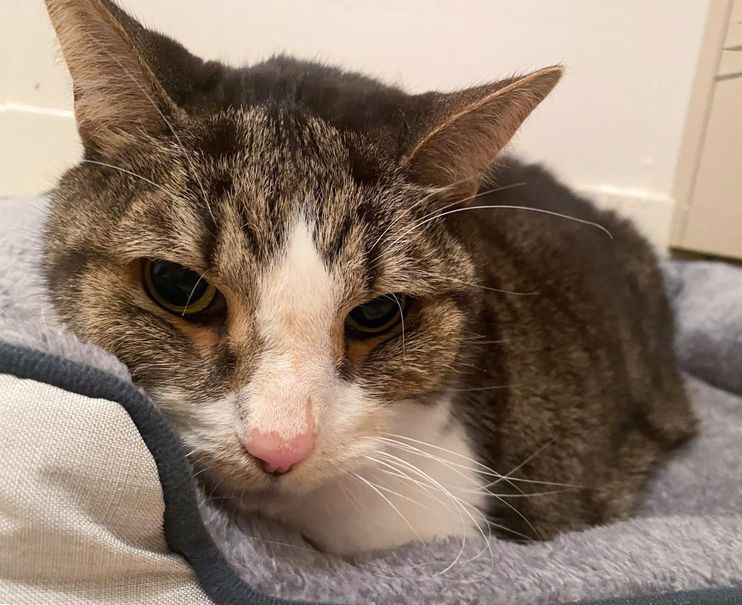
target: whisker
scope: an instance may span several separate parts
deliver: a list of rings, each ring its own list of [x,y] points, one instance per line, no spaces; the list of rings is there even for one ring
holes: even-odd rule
[[[359,503],[356,498],[352,496],[352,492],[349,491],[341,480],[337,484],[341,491],[354,508],[359,512],[362,512]],[[352,479],[354,479],[349,471],[343,471],[342,474]]]
[[[403,444],[395,443],[390,441],[390,445],[409,451],[408,448],[413,448],[412,453],[428,458],[443,465],[474,485],[475,489],[456,488],[465,493],[471,493],[483,496],[490,496],[502,501],[502,495],[494,493],[481,484],[476,480],[453,467],[457,466],[476,473],[476,470],[471,468],[448,461],[427,452]],[[507,482],[515,489],[519,491],[518,487]]]
[[[396,478],[413,484],[422,489],[430,496],[434,498],[438,503],[447,507],[447,503],[439,498],[434,491],[431,492],[430,486],[422,482],[411,477],[392,464],[378,459],[371,456],[364,456],[369,460],[388,469],[382,468],[376,469],[382,472],[390,475]]]
[[[452,388],[448,388],[445,390],[452,392],[471,392],[486,391],[506,389],[513,388],[513,389],[522,388],[527,385],[509,384],[503,385],[498,385],[483,387]]]
[[[395,294],[391,294],[391,296],[394,300],[399,308],[401,324],[401,335],[402,345],[403,359],[403,363],[406,367],[406,358],[405,335],[405,328],[404,315],[402,307],[400,302]]]
[[[305,547],[285,542],[272,540],[255,536],[250,534],[242,533],[242,536],[248,539],[264,543],[293,549],[311,553],[318,556],[326,557],[326,555],[320,551],[314,548]]]
[[[518,482],[532,484],[548,485],[556,487],[562,487],[580,489],[588,489],[584,486],[515,477],[510,476],[511,473],[515,472],[525,464],[534,458],[543,448],[534,454],[513,470],[508,475],[504,475],[498,472],[477,460],[458,452],[406,436],[387,432],[383,433],[389,437],[394,437],[450,454],[454,456],[465,460],[471,463],[481,470],[475,470],[473,467],[463,466],[463,468],[469,469],[486,476],[496,477],[507,482]],[[454,461],[447,461],[451,464],[456,465]],[[394,443],[394,439],[390,439],[390,443]],[[494,485],[493,481],[488,487]],[[397,442],[400,446],[404,444]],[[380,436],[375,438],[382,439]]]
[[[440,457],[410,445],[401,443],[388,439],[380,437],[370,437],[372,439],[397,448],[440,463],[475,485],[478,486],[480,485],[478,481],[462,472],[455,467],[461,468],[475,472],[477,471],[469,467],[446,460]]]
[[[376,486],[357,473],[353,473],[354,476],[369,487],[383,499],[400,517],[404,522],[413,532],[421,543],[426,544],[417,530],[409,521],[401,511],[393,504],[389,498],[382,493]]]
[[[524,541],[528,543],[533,543],[534,541],[533,537],[513,529],[507,526],[491,521],[487,520],[488,525],[497,529],[516,536],[523,538]],[[530,523],[524,518],[529,525],[533,530],[537,536],[539,535]]]
[[[444,189],[440,188],[435,188],[430,193],[408,207],[397,217],[386,228],[378,237],[369,248],[369,250],[374,250],[379,243],[398,221],[409,214],[417,207],[426,202]]]
[[[457,205],[477,198],[485,195],[512,188],[527,185],[526,181],[489,189],[465,198],[458,199],[432,211],[424,215],[415,221],[409,226],[396,238],[391,242],[390,247],[397,243],[402,237],[413,230],[428,218],[433,217],[439,213]],[[460,182],[464,182],[471,179],[470,177]],[[447,186],[444,190],[448,188]]]
[[[416,202],[407,207],[403,213],[402,213],[393,221],[387,227],[375,241],[369,249],[373,250],[393,226],[403,218],[408,215],[416,208],[430,200],[434,196],[454,189],[459,185],[475,179],[480,179],[479,175],[469,176],[441,187],[432,187],[428,188],[429,193]],[[527,185],[524,181],[499,187],[483,192],[472,197],[475,197],[515,187]],[[465,198],[456,201],[441,208],[436,209],[436,211],[422,217],[423,218],[443,209],[448,208],[462,202],[474,198]]]
[[[543,491],[539,492],[533,492],[513,494],[500,494],[497,496],[511,499],[514,498],[526,498],[559,494],[566,493],[571,491],[575,488],[568,487],[563,489]]]
[[[374,483],[375,486],[381,490],[403,499],[409,502],[428,510],[432,510],[430,506],[412,498],[406,495],[392,489],[388,487]]]
[[[430,272],[420,271],[437,279],[441,279],[480,289],[487,291],[504,294],[518,296],[535,296],[541,293],[538,291],[527,291],[525,292],[502,289],[491,287],[480,284],[470,282],[452,277],[440,275]]]
[[[447,453],[467,461],[482,469],[485,473],[495,476],[500,477],[503,476],[484,464],[470,457],[455,451],[432,444],[406,436],[387,432],[382,433],[389,437],[401,439]],[[392,439],[388,441],[394,442],[394,440]],[[400,442],[396,442],[402,445]]]
[[[201,474],[209,470],[208,467],[206,467],[196,472],[191,476],[194,478],[195,478]]]
[[[502,480],[511,478],[511,475],[519,470],[535,458],[549,446],[553,444],[556,438],[552,438],[543,445],[537,449],[534,453],[529,456],[505,475],[501,475],[499,479],[492,484],[493,485]]]
[[[167,194],[177,201],[183,201],[177,195],[151,180],[139,174],[115,165],[99,161],[83,159],[79,163],[93,164],[109,168],[131,176],[141,180],[151,185]]]
[[[439,485],[437,489],[446,495],[454,506],[454,509],[457,513],[462,524],[462,531],[463,529],[463,519],[459,510],[458,510],[463,505],[452,494]],[[462,543],[459,551],[453,562],[440,573],[444,573],[459,561],[465,548],[466,542],[466,537],[464,533],[462,536]],[[392,462],[388,463],[372,457],[367,456],[367,458],[374,461],[378,464],[391,468],[395,470],[399,470],[398,466]],[[422,487],[427,493],[430,493],[427,485],[410,478],[407,474],[401,471],[404,476],[415,484]],[[447,508],[449,507],[446,504],[441,502],[435,495],[432,496],[440,503]],[[458,504],[458,508],[454,505]],[[381,453],[385,452],[377,452]]]
[[[171,123],[166,117],[142,85],[117,58],[108,52],[110,58],[114,60],[129,78],[134,82],[156,111],[167,126],[176,140],[180,148],[184,158],[190,169],[192,175],[194,176],[202,194],[204,202],[213,221],[216,222],[209,200],[202,181],[185,148],[179,135]]]
[[[602,231],[612,240],[614,239],[612,233],[605,227],[599,223],[553,211],[529,206],[497,204],[487,204],[489,205],[468,206],[442,211],[426,217],[418,221],[409,227],[399,235],[390,243],[390,247],[396,245],[402,238],[415,229],[435,220],[449,215],[472,210],[489,209],[518,210],[537,213],[562,219],[593,227]],[[492,192],[484,192],[473,197],[476,197]],[[466,200],[460,200],[458,203]]]
[[[497,344],[502,344],[512,342],[526,338],[525,336],[520,336],[518,337],[506,338],[502,339],[488,340],[480,340],[472,341],[476,344],[486,345]]]
[[[471,363],[464,363],[462,362],[457,365],[462,368],[469,368],[477,372],[485,373],[486,374],[490,372],[487,368],[483,368],[479,366],[475,365]],[[463,373],[465,372],[460,372]]]
[[[493,204],[489,205],[469,206],[446,211],[428,219],[421,225],[445,216],[462,212],[483,209],[500,209],[519,210],[551,216],[593,227],[603,232],[613,241],[614,235],[605,227],[599,223],[553,211],[534,207],[514,205],[499,205]]]
[[[227,478],[223,478],[223,479],[214,485],[209,495],[208,496],[209,499],[213,499],[214,495],[219,487],[223,484],[226,479]]]
[[[197,281],[189,294],[181,316],[181,317],[185,317],[188,307],[190,304],[193,295],[198,286],[205,276],[207,272],[203,272],[199,277]]]
[[[386,458],[389,458],[406,467],[412,472],[422,477],[434,485],[455,502],[459,506],[460,510],[466,514],[480,533],[487,544],[491,556],[491,560],[494,561],[494,554],[491,549],[488,538],[484,533],[480,525],[475,519],[464,503],[460,499],[453,495],[450,491],[432,477],[414,465],[388,452],[380,451],[378,453]],[[453,566],[449,566],[443,573]],[[481,511],[477,511],[482,515]]]

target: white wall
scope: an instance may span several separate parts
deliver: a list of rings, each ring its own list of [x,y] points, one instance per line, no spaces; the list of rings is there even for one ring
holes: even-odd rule
[[[514,144],[518,151],[532,159],[545,161],[573,186],[596,193],[602,201],[628,204],[638,212],[652,236],[662,243],[669,227],[672,181],[709,0],[275,0],[271,2],[239,0],[122,0],[122,4],[147,23],[183,41],[193,52],[239,64],[284,51],[308,58],[319,58],[373,74],[414,91],[456,88],[559,62],[566,64],[568,74],[549,100],[531,117]],[[65,71],[59,63],[41,0],[0,0],[0,58],[0,102],[6,102],[0,116],[0,193],[32,192],[49,188],[60,171],[80,154],[71,119],[71,94]]]

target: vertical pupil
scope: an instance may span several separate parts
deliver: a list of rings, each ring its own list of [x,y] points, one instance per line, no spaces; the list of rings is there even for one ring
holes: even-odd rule
[[[203,296],[209,286],[205,280],[200,280],[196,273],[176,264],[158,261],[152,263],[151,274],[154,287],[162,298],[173,306],[184,307],[197,301]]]

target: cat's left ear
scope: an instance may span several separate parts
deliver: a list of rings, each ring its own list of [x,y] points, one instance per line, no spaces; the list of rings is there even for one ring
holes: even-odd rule
[[[523,76],[449,94],[427,93],[416,98],[418,123],[411,126],[412,132],[400,163],[416,182],[429,186],[447,188],[448,196],[461,198],[475,194],[482,176],[530,113],[550,92],[562,76],[563,67],[551,66]]]

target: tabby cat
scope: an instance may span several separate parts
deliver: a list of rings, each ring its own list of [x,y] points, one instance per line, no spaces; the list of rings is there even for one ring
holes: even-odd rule
[[[280,56],[244,69],[200,60],[169,38],[146,29],[109,0],[45,0],[74,84],[75,111],[85,158],[63,176],[54,195],[45,237],[45,270],[52,303],[70,332],[117,355],[171,423],[207,492],[236,514],[261,514],[299,530],[318,548],[341,555],[390,548],[412,540],[491,533],[515,539],[544,538],[630,515],[654,462],[693,433],[695,424],[673,356],[672,320],[656,258],[632,225],[576,196],[545,170],[501,154],[519,125],[555,86],[563,70],[553,67],[453,93],[410,94],[355,73]]]

